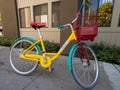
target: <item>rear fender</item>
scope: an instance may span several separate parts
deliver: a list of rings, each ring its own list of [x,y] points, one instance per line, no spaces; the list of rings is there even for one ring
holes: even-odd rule
[[[12,44],[10,47],[10,51],[11,49],[11,48],[17,41],[22,40],[28,40],[34,43],[36,40],[33,39],[29,37],[20,37],[22,38],[17,38]],[[39,54],[42,54],[40,45],[36,44],[36,46],[39,52]]]

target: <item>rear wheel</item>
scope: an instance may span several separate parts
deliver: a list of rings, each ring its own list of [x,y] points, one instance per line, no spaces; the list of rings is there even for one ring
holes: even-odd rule
[[[71,66],[72,64],[72,74],[74,78],[78,85],[82,86],[81,87],[89,89],[94,87],[95,86],[98,79],[99,73],[98,61],[95,54],[91,48],[85,45],[84,46],[85,49],[88,57],[90,61],[90,65],[88,65],[87,61],[79,45],[75,45],[77,46],[73,48],[75,49],[73,49],[71,57],[72,61],[71,64],[72,62]]]
[[[27,75],[31,73],[37,68],[38,64],[38,62],[30,60],[25,60],[21,58],[20,57],[21,53],[30,46],[33,42],[27,39],[21,39],[15,42],[17,43],[14,43],[14,46],[13,44],[10,50],[10,56],[9,54],[10,63],[14,71],[19,74],[23,75]],[[38,54],[38,50],[36,46],[32,49],[32,51],[28,53],[37,54]]]

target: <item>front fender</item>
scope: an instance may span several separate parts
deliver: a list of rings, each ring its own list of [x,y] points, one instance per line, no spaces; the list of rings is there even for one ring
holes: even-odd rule
[[[79,44],[75,44],[75,46],[74,44],[70,50],[68,58],[68,71],[71,72],[72,72],[72,57],[74,50],[78,45]]]

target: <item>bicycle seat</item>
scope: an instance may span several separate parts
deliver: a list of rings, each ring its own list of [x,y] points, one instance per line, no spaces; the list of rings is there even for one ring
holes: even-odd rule
[[[45,24],[35,23],[37,22],[31,22],[30,25],[35,29],[43,27],[45,27]]]

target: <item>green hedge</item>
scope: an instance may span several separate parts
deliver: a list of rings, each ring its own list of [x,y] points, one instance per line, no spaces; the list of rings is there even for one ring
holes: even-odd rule
[[[58,51],[60,48],[60,44],[58,43],[51,42],[47,40],[45,41],[44,42],[46,49],[47,52],[54,52],[54,53]]]
[[[99,61],[101,61],[111,63],[120,64],[120,47],[113,46],[107,45],[103,44],[105,43],[101,43],[99,44],[95,44],[91,45],[91,46],[96,54]],[[48,52],[57,52],[59,50],[60,46],[60,44],[48,41],[44,41],[47,53]],[[0,37],[0,45],[6,46],[10,46],[15,39],[10,39],[2,37]]]
[[[0,45],[5,46],[10,46],[12,44],[15,39],[11,39],[3,37],[0,36]]]
[[[107,45],[103,44],[105,43],[101,43],[99,44],[94,44],[91,46],[93,49],[99,61],[101,61],[111,63],[120,64],[120,47],[113,46]]]
[[[48,52],[57,52],[59,50],[60,46],[60,44],[52,42],[45,40],[47,41],[44,41],[47,53]],[[15,39],[9,39],[4,37],[0,37],[0,45],[5,46],[10,46],[13,42]]]

